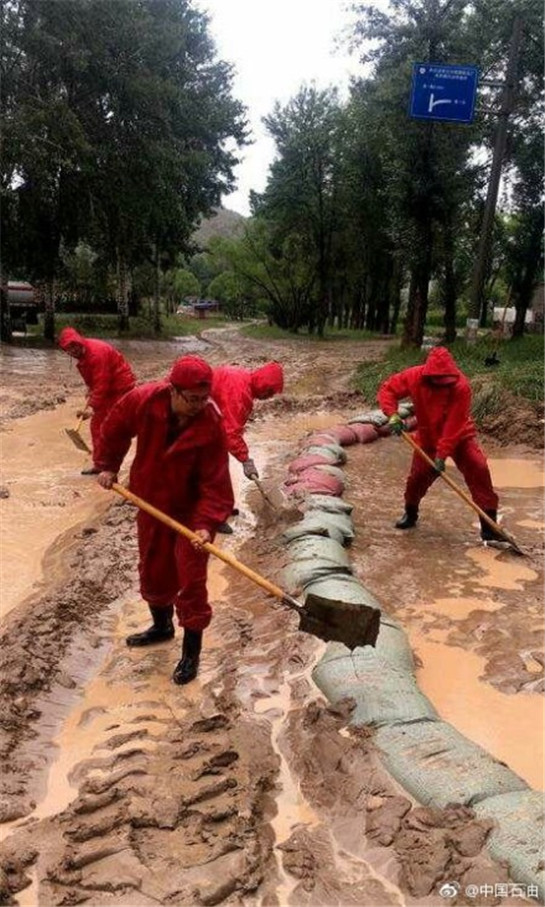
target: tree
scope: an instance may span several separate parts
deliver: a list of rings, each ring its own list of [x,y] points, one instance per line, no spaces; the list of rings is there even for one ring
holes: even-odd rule
[[[17,261],[50,287],[45,333],[52,338],[53,284],[60,266],[59,249],[70,249],[84,239],[117,274],[120,329],[127,327],[131,269],[147,260],[158,268],[165,255],[172,260],[187,245],[199,216],[218,204],[221,194],[232,188],[236,151],[247,139],[243,107],[231,97],[232,69],[217,59],[205,16],[187,0],[3,0],[12,65],[8,95],[1,112],[6,136],[1,185],[10,202],[5,208],[17,234]]]

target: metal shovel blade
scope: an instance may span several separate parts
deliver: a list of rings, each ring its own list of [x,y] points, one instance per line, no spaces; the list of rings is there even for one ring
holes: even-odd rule
[[[309,594],[300,613],[300,629],[319,637],[325,641],[341,642],[350,649],[367,645],[374,646],[378,637],[380,624],[380,610],[366,605],[352,603],[327,598],[314,594]]]
[[[263,498],[270,507],[275,510],[281,510],[286,506],[287,502],[286,496],[281,491],[278,487],[273,487],[266,491],[260,479],[254,476],[252,480],[259,490]]]
[[[68,436],[78,449],[86,452],[87,453],[91,453],[91,450],[83,438],[82,438],[77,429],[65,429],[65,431]]]

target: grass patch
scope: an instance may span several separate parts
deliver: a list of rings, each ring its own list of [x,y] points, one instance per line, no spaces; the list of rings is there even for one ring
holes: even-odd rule
[[[57,336],[64,327],[69,326],[74,328],[86,336],[91,336],[97,338],[118,338],[168,340],[178,336],[187,336],[200,334],[205,329],[224,325],[229,321],[222,315],[208,315],[203,319],[192,317],[171,316],[161,315],[161,333],[154,333],[153,321],[149,318],[142,315],[130,318],[129,325],[129,330],[121,334],[118,330],[118,316],[105,314],[57,314],[55,318],[55,328]],[[43,323],[36,326],[28,326],[27,339],[38,339],[43,336]]]
[[[473,345],[467,345],[464,340],[456,341],[450,349],[459,367],[472,381],[474,388],[474,414],[479,422],[485,415],[500,411],[502,394],[506,391],[533,404],[542,403],[545,397],[544,366],[544,339],[542,335],[529,335],[514,341],[504,340],[496,351],[500,365],[492,367],[485,366],[484,361],[496,348],[495,342],[485,337]],[[424,362],[427,355],[426,351],[391,347],[381,361],[370,363],[361,362],[358,367],[355,384],[369,402],[375,401],[378,388],[384,379],[393,373]]]

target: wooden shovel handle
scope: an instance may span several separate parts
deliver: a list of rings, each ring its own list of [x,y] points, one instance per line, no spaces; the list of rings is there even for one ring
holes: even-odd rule
[[[518,546],[514,538],[485,513],[445,472],[439,472],[440,477],[451,487],[453,491],[473,509],[487,524],[501,535],[520,553],[524,553]],[[435,471],[435,465],[434,461],[414,440],[407,432],[402,431],[401,436],[406,443],[410,445]]]
[[[197,541],[206,550],[229,565],[280,600],[284,601],[287,597],[281,588],[277,586],[239,561],[231,555],[209,542],[202,543],[196,533],[136,495],[118,483],[113,483],[112,489],[142,510],[148,513],[181,535],[192,541]]]

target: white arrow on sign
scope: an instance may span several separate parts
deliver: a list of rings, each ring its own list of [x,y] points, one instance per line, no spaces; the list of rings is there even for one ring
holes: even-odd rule
[[[429,101],[428,112],[432,112],[435,107],[441,104],[453,104],[452,99],[442,99],[434,100],[434,96],[433,92],[430,96]]]

